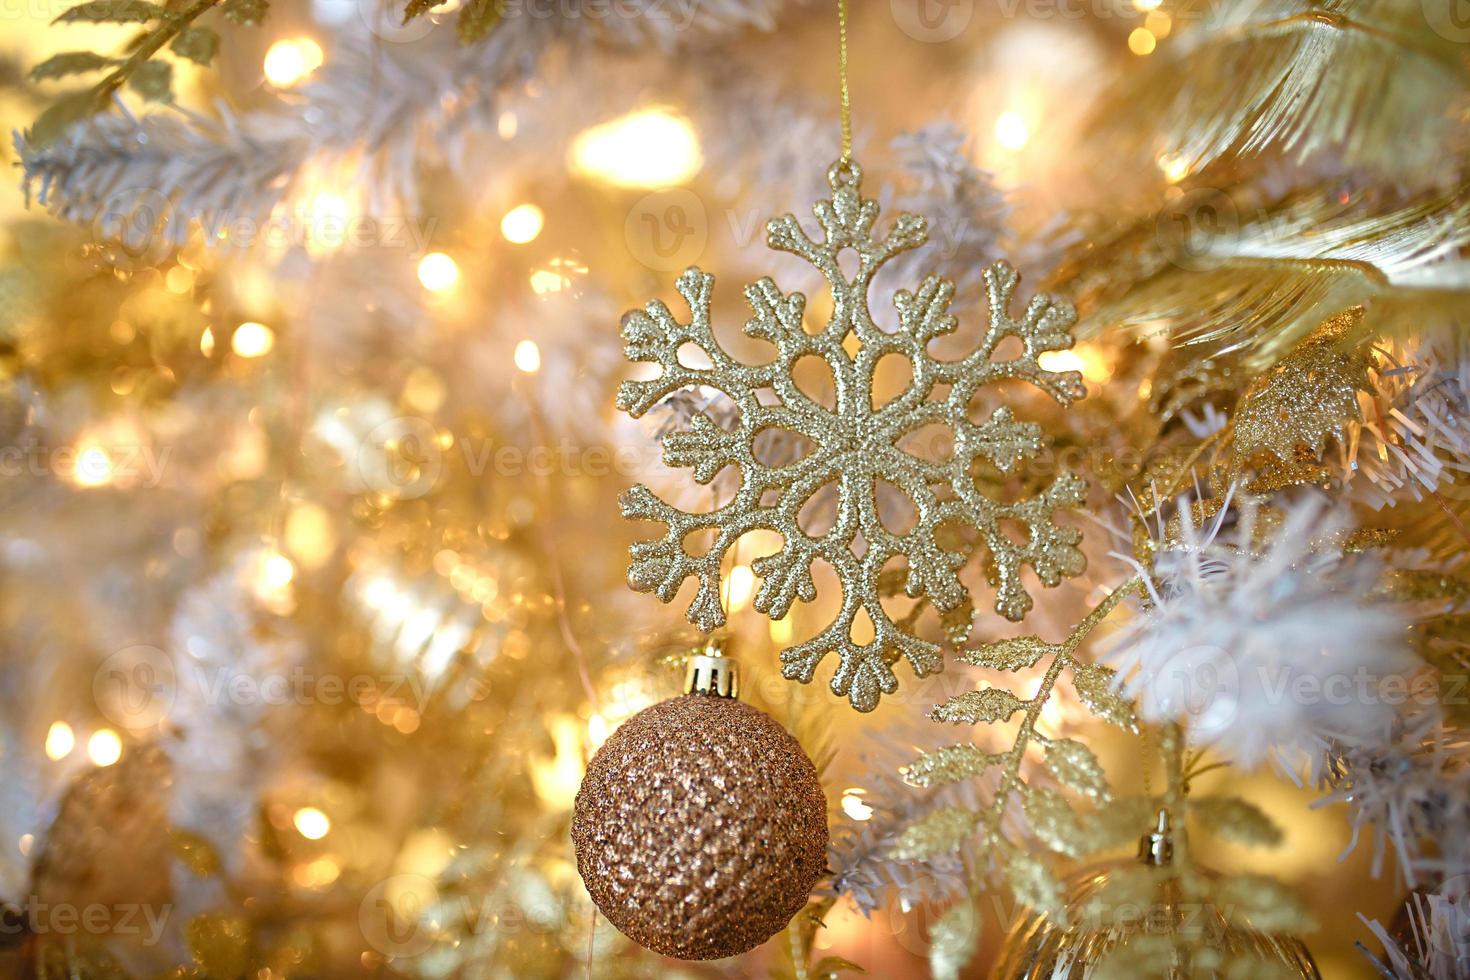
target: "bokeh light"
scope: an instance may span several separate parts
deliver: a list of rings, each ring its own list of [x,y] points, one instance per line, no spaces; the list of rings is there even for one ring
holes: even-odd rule
[[[262,357],[270,353],[274,346],[274,333],[270,328],[258,322],[248,321],[237,326],[231,340],[231,348],[236,355],[246,358],[255,358]]]
[[[703,161],[698,137],[688,119],[664,109],[645,109],[591,128],[578,135],[573,143],[571,157],[574,171],[615,186],[637,188],[659,188],[682,184],[699,172]]]
[[[88,757],[93,764],[99,767],[107,767],[113,765],[122,757],[122,744],[120,736],[114,730],[103,728],[94,732],[88,740],[87,749]]]
[[[76,743],[75,735],[70,725],[63,721],[56,721],[50,727],[46,736],[44,749],[48,758],[54,761],[64,758],[72,752]]]
[[[263,73],[266,80],[272,85],[279,88],[287,88],[299,84],[324,63],[324,53],[320,45],[312,38],[293,38],[280,40],[271,45],[263,60]]]
[[[420,260],[417,269],[418,278],[422,286],[431,292],[442,293],[449,291],[458,283],[460,274],[458,266],[453,258],[442,252],[430,252]]]
[[[514,207],[503,216],[500,225],[501,233],[506,240],[514,244],[526,244],[538,237],[544,225],[544,215],[541,209],[534,204],[526,203]]]

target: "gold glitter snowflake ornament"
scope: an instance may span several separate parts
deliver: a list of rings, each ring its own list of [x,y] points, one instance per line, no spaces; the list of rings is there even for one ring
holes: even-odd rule
[[[899,558],[902,589],[909,597],[928,600],[942,614],[968,608],[969,593],[959,574],[970,556],[936,534],[944,526],[972,527],[988,550],[986,571],[997,592],[996,611],[1018,621],[1033,604],[1020,575],[1028,563],[1048,588],[1084,570],[1079,531],[1053,523],[1055,510],[1081,504],[1085,484],[1070,474],[1060,474],[1042,494],[1013,502],[997,502],[980,493],[972,467],[983,459],[1005,474],[1042,449],[1041,429],[1002,406],[978,424],[966,414],[977,388],[1007,380],[1029,381],[1065,406],[1085,395],[1079,372],[1043,370],[1038,355],[1071,347],[1075,311],[1067,304],[1036,296],[1018,319],[1008,311],[1019,276],[1002,261],[986,270],[990,323],[977,348],[959,360],[938,360],[927,351],[931,341],[955,331],[952,283],[929,274],[914,292],[896,292],[898,328],[890,333],[876,325],[868,307],[869,284],[885,262],[927,241],[925,219],[904,213],[882,239],[873,237],[878,205],[860,196],[861,169],[853,162],[838,162],[827,173],[833,196],[812,208],[826,238],[815,242],[789,213],[767,223],[769,247],[800,256],[823,274],[830,286],[834,310],[825,326],[810,334],[803,325],[806,300],[799,292],[784,296],[769,277],[744,289],[753,313],[743,332],[776,346],[775,360],[754,366],[732,358],[715,340],[709,323],[713,276],[690,267],[676,283],[692,314],[685,325],[658,299],[625,317],[623,335],[629,360],[659,364],[658,378],[622,383],[617,404],[636,418],[673,392],[698,384],[725,392],[739,409],[739,420],[727,431],[703,413],[663,441],[668,466],[690,468],[702,485],[731,463],[740,470],[740,487],[729,502],[706,513],[685,513],[640,484],[621,498],[623,516],[666,524],[664,536],[631,547],[630,585],[670,602],[690,575],[700,581],[687,618],[706,633],[725,624],[720,585],[724,557],[740,537],[757,529],[778,533],[781,549],[750,564],[761,583],[753,607],[775,620],[786,617],[794,601],[817,598],[812,564],[819,558],[834,568],[842,586],[842,606],[825,630],[781,653],[784,677],[809,682],[822,659],[835,652],[841,658],[830,687],[864,712],[898,689],[892,664],[902,656],[920,677],[942,669],[939,646],[914,634],[911,616],[894,619],[881,605],[880,571]],[[835,406],[827,408],[800,391],[792,373],[798,360],[811,355],[826,361],[834,380]],[[785,430],[811,443],[811,452],[782,466],[757,460],[755,438],[767,429]],[[903,393],[875,408],[874,371],[881,358],[897,354],[912,366],[912,381]],[[904,436],[936,423],[950,429],[954,450],[940,462],[923,459],[899,447]],[[878,481],[887,481],[910,499],[918,517],[909,530],[897,534],[879,518]],[[797,518],[814,493],[830,483],[836,486],[836,518],[825,534],[808,533]],[[693,369],[680,362],[679,349],[689,343],[703,351],[712,366]],[[858,644],[851,634],[861,612],[872,621],[873,640]],[[700,532],[713,532],[714,543],[699,555],[685,547]],[[1011,359],[994,359],[1007,337],[1019,339],[1021,352]],[[850,280],[839,267],[839,252],[851,249],[858,261]],[[1015,542],[1002,529],[1010,521],[1025,526],[1025,544]]]

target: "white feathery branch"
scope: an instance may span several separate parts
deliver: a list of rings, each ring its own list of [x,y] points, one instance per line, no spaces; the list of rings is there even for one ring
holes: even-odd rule
[[[416,209],[418,172],[424,163],[444,161],[453,169],[466,167],[475,135],[492,132],[504,96],[539,70],[548,51],[560,44],[577,48],[601,41],[616,47],[651,46],[662,50],[746,27],[770,28],[782,0],[714,0],[691,11],[687,23],[671,13],[661,16],[595,13],[574,4],[554,17],[507,16],[483,42],[461,48],[445,29],[420,44],[385,47],[359,36],[344,36],[332,59],[290,105],[239,115],[220,105],[218,121],[172,107],[137,118],[124,110],[92,117],[48,145],[30,146],[18,132],[15,141],[27,194],[60,218],[84,224],[119,221],[170,244],[181,244],[201,222],[227,228],[235,223],[263,226],[318,168],[341,167],[356,171],[369,212]],[[570,72],[566,84],[579,84]]]

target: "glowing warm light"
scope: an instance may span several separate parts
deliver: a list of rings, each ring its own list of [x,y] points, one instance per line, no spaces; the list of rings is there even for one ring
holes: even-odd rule
[[[49,728],[45,742],[45,753],[49,759],[54,761],[64,758],[72,752],[76,742],[75,735],[71,727],[65,721],[56,721]]]
[[[1145,56],[1151,54],[1156,48],[1157,40],[1154,34],[1146,28],[1141,27],[1133,30],[1128,36],[1128,47],[1134,55]]]
[[[622,723],[659,700],[659,691],[641,674],[616,680],[601,696],[599,710],[591,715],[587,722],[587,733],[589,748],[595,752]]]
[[[340,231],[351,219],[353,212],[352,203],[341,193],[325,190],[313,194],[304,206],[303,212],[311,232],[308,243],[310,247],[329,250],[342,244],[345,240]]]
[[[529,283],[533,292],[538,295],[545,295],[560,292],[570,286],[570,279],[561,273],[550,269],[539,269],[533,271],[529,279]]]
[[[286,88],[296,85],[321,66],[324,60],[323,50],[317,42],[309,38],[277,40],[268,50],[263,61],[263,73],[270,84],[279,88]]]
[[[119,760],[122,753],[122,743],[118,734],[110,729],[102,728],[92,734],[88,741],[87,748],[88,757],[93,764],[100,767],[111,766]]]
[[[1133,4],[1136,10],[1143,12],[1154,11],[1160,7],[1162,0],[1133,0]]]
[[[514,207],[503,216],[500,226],[501,233],[506,240],[514,244],[526,244],[538,237],[544,225],[544,215],[540,208],[533,204],[526,203]]]
[[[1082,372],[1083,366],[1083,360],[1079,354],[1072,350],[1057,350],[1053,351],[1046,351],[1038,355],[1037,363],[1043,370],[1055,372],[1072,371]]]
[[[264,356],[272,350],[274,345],[274,332],[268,327],[255,321],[248,321],[239,325],[232,336],[231,347],[236,355],[246,358],[255,358]]]
[[[841,805],[844,812],[849,818],[858,821],[865,821],[871,818],[874,809],[862,799],[863,789],[849,789],[844,794],[841,800]]]
[[[201,336],[200,343],[200,349],[202,354],[207,357],[213,356],[216,344],[212,328],[206,327]]]
[[[195,282],[195,276],[193,271],[181,265],[176,265],[168,270],[165,276],[165,287],[172,293],[183,295],[191,291]]]
[[[1003,147],[1013,150],[1019,150],[1028,142],[1030,134],[1025,120],[1020,114],[1013,111],[1005,111],[997,118],[994,129],[996,139]]]
[[[589,743],[594,749],[599,747],[604,743],[611,732],[607,720],[600,714],[594,713],[588,720],[588,731]]]
[[[323,507],[312,503],[302,502],[292,507],[287,517],[283,536],[287,548],[303,566],[314,569],[322,567],[333,554],[336,544],[336,536],[330,513]]]
[[[1036,730],[1049,738],[1057,737],[1071,723],[1077,723],[1079,709],[1074,706],[1070,708],[1058,698],[1050,698],[1045,703],[1037,718]]]
[[[1101,382],[1111,378],[1111,369],[1106,359],[1093,347],[1080,347],[1076,349],[1049,351],[1038,354],[1037,363],[1044,370],[1056,372],[1075,371],[1080,372],[1086,381]]]
[[[319,840],[323,838],[330,832],[331,826],[330,820],[324,812],[315,807],[308,806],[297,809],[293,815],[293,824],[298,832],[308,840]]]
[[[521,371],[528,374],[536,373],[541,367],[541,355],[538,347],[534,341],[526,339],[519,342],[515,348],[513,358],[516,367]]]
[[[422,257],[417,268],[418,278],[424,288],[434,293],[443,293],[453,288],[459,280],[460,272],[457,264],[453,258],[442,252],[431,252]]]
[[[260,581],[262,585],[268,588],[277,589],[283,588],[290,584],[294,576],[294,567],[292,562],[284,556],[279,554],[271,554],[262,561]]]
[[[291,586],[295,575],[295,566],[289,558],[277,552],[269,552],[259,556],[254,565],[250,586],[257,600],[269,608],[283,614],[294,609],[294,600]]]
[[[771,620],[769,624],[769,631],[772,642],[779,645],[790,643],[794,635],[794,619],[789,615],[781,620]]]
[[[1170,183],[1177,183],[1189,174],[1189,162],[1179,154],[1162,154],[1158,159],[1158,164],[1166,180]]]
[[[404,382],[401,394],[404,403],[417,412],[427,415],[437,411],[444,401],[448,393],[444,380],[432,368],[421,366],[411,371]]]
[[[363,602],[372,609],[381,609],[387,606],[397,595],[397,591],[392,581],[385,577],[377,577],[368,581],[362,590],[361,597]]]
[[[511,111],[503,111],[497,119],[497,133],[502,140],[508,141],[514,138],[518,130],[518,119],[515,113]]]
[[[638,111],[586,130],[577,136],[572,145],[571,160],[574,169],[583,174],[616,186],[642,188],[661,188],[684,183],[698,172],[703,162],[698,138],[689,120],[663,109],[648,109]]]
[[[1172,19],[1169,14],[1159,11],[1154,11],[1149,13],[1145,19],[1144,27],[1160,39],[1167,37],[1172,29]]]
[[[96,444],[79,447],[73,466],[72,477],[77,486],[87,488],[106,486],[112,481],[115,469],[113,460],[106,450]]]
[[[575,276],[585,275],[588,270],[587,266],[574,258],[554,258],[546,268],[534,270],[528,280],[533,292],[539,295],[558,293],[571,287]]]
[[[414,832],[403,844],[396,862],[396,870],[403,873],[431,879],[437,877],[450,863],[459,851],[454,839],[443,831],[431,828]]]
[[[294,882],[303,888],[321,888],[332,884],[340,875],[341,868],[336,861],[329,857],[322,857],[294,868],[292,873]]]
[[[729,590],[728,599],[732,611],[744,608],[749,602],[753,595],[755,587],[755,575],[748,565],[736,565],[731,571],[728,581]]]
[[[550,759],[540,758],[531,760],[531,778],[536,794],[548,808],[556,810],[569,810],[573,804],[584,773],[584,761],[582,739],[583,727],[579,719],[569,715],[551,718],[549,727],[555,755]]]

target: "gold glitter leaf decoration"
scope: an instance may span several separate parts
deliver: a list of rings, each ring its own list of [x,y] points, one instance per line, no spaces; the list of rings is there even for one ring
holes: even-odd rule
[[[1062,902],[1061,885],[1044,862],[1024,851],[1016,850],[1009,853],[1006,871],[1007,880],[1017,900],[1064,920],[1066,912]]]
[[[968,809],[957,806],[942,806],[930,811],[903,831],[892,850],[898,860],[921,860],[936,856],[955,853],[976,828],[976,815]]]
[[[1047,643],[1034,636],[1022,636],[988,644],[981,648],[962,652],[957,658],[964,662],[995,670],[1015,671],[1030,668],[1039,662],[1044,656],[1057,654],[1061,649],[1056,645]]]
[[[1157,808],[1155,800],[1141,796],[1115,798],[1089,816],[1087,823],[1088,841],[1091,850],[1102,851],[1135,844],[1139,836],[1139,828],[1148,824],[1154,817]]]
[[[1298,461],[1300,452],[1309,451],[1313,458],[1320,458],[1328,435],[1340,436],[1349,421],[1362,421],[1356,393],[1370,388],[1371,347],[1358,337],[1364,314],[1362,307],[1354,307],[1330,319],[1303,340],[1271,370],[1254,381],[1242,397],[1233,422],[1237,457],[1244,464],[1264,453],[1286,463]]]
[[[903,770],[905,780],[911,785],[922,788],[956,782],[981,775],[988,768],[1005,758],[986,753],[974,744],[966,743],[946,747],[927,753]]]
[[[1222,882],[1213,900],[1228,916],[1233,924],[1252,928],[1264,932],[1302,932],[1314,929],[1314,923],[1297,895],[1275,879],[1262,875],[1248,874],[1228,878]]]
[[[1093,713],[1119,727],[1131,732],[1138,730],[1136,716],[1130,704],[1113,690],[1112,683],[1114,672],[1106,668],[1089,664],[1076,664],[1073,675],[1073,684],[1080,698]]]
[[[1262,846],[1276,846],[1282,842],[1282,832],[1272,820],[1254,804],[1236,797],[1207,796],[1189,800],[1190,812],[1212,831],[1218,835],[1244,844]]]
[[[1025,704],[1008,691],[1000,688],[988,688],[955,696],[931,711],[931,719],[937,722],[972,724],[981,722],[990,723],[1007,720]]]
[[[1088,747],[1082,743],[1072,739],[1055,739],[1047,745],[1045,760],[1047,768],[1064,784],[1091,798],[1105,800],[1109,795],[1109,789],[1101,763]]]
[[[1043,788],[1037,789],[1028,787],[1023,794],[1023,808],[1035,836],[1051,850],[1069,857],[1080,857],[1085,851],[1085,833],[1080,820],[1063,795],[1055,790]]]
[[[861,169],[840,161],[827,173],[833,196],[812,208],[825,236],[814,241],[789,213],[767,223],[769,247],[799,256],[820,271],[830,287],[833,313],[815,333],[805,329],[806,297],[783,293],[766,277],[744,289],[752,314],[743,332],[776,347],[774,360],[757,366],[736,360],[714,339],[710,319],[713,276],[691,267],[676,283],[692,314],[684,324],[658,299],[626,316],[623,331],[627,359],[660,365],[658,377],[621,384],[617,404],[635,418],[675,391],[700,384],[726,393],[740,411],[732,431],[702,414],[664,440],[664,461],[706,484],[727,464],[739,468],[740,485],[731,501],[707,513],[688,513],[664,502],[643,484],[632,487],[621,500],[624,517],[665,524],[664,536],[632,546],[629,584],[670,603],[688,577],[700,582],[687,618],[708,633],[726,622],[719,591],[723,561],[740,536],[763,529],[781,535],[781,549],[750,563],[761,582],[753,607],[773,619],[783,619],[795,602],[817,598],[811,565],[819,558],[837,571],[843,599],[833,621],[812,638],[781,652],[784,677],[807,682],[830,653],[840,657],[830,687],[860,711],[871,711],[898,683],[891,665],[904,658],[919,677],[941,670],[940,648],[891,618],[880,603],[879,573],[895,558],[905,562],[904,594],[928,600],[942,615],[967,606],[970,595],[959,574],[970,555],[947,548],[936,533],[943,525],[972,527],[984,545],[998,613],[1018,621],[1034,604],[1020,576],[1024,565],[1048,588],[1084,570],[1079,531],[1054,523],[1055,510],[1080,505],[1085,484],[1064,472],[1037,496],[1006,502],[989,499],[978,488],[971,469],[980,459],[1007,473],[1042,449],[1041,430],[1002,406],[978,424],[967,416],[972,397],[982,387],[1012,380],[1028,382],[1066,406],[1085,395],[1079,372],[1042,369],[1039,355],[1072,347],[1075,313],[1070,304],[1035,296],[1018,317],[1010,311],[1019,275],[1001,261],[985,270],[990,319],[976,349],[958,360],[936,359],[927,345],[958,328],[949,308],[955,286],[934,275],[895,295],[897,329],[880,329],[868,309],[868,289],[880,267],[927,240],[925,220],[903,213],[881,238],[873,237],[878,205],[860,195]],[[795,433],[815,449],[783,466],[761,462],[754,451],[755,436],[769,429]],[[918,514],[907,533],[891,532],[879,519],[876,482],[890,483],[908,497]],[[793,368],[802,357],[818,357],[830,368],[835,390],[832,409],[799,390]],[[905,435],[933,425],[949,427],[954,451],[941,461],[924,460],[898,447]],[[887,355],[900,355],[913,374],[906,391],[875,408],[874,370]],[[816,492],[830,484],[836,487],[836,520],[825,534],[811,534],[798,526],[798,514]],[[714,544],[697,556],[686,551],[685,539],[714,530]],[[863,645],[851,637],[861,612],[873,623],[873,640]],[[688,367],[678,353],[691,344],[709,359],[707,368]],[[1019,339],[1021,351],[1011,358],[995,358],[1003,340]],[[1002,529],[1010,521],[1026,527],[1025,544],[1015,543]],[[850,278],[838,264],[844,251],[857,259]]]
[[[956,980],[977,951],[982,930],[981,918],[971,901],[961,901],[946,910],[930,931],[929,961],[931,977],[935,980]]]
[[[1123,834],[1134,836],[1154,811],[1148,800],[1112,801],[1104,767],[1090,749],[1079,741],[1048,736],[1037,728],[1042,713],[1063,674],[1069,671],[1079,694],[1096,715],[1131,729],[1136,724],[1130,704],[1111,690],[1112,671],[1077,660],[1078,648],[1124,598],[1140,589],[1141,579],[1134,577],[1105,597],[1077,624],[1063,642],[1051,644],[1032,636],[997,641],[961,655],[968,662],[1004,669],[1025,669],[1050,658],[1033,694],[1024,701],[1005,689],[992,687],[956,695],[930,712],[934,721],[972,724],[1008,722],[1018,711],[1022,713],[1008,751],[991,755],[972,745],[951,746],[923,755],[902,772],[907,783],[922,787],[954,782],[969,777],[984,777],[995,786],[989,799],[973,810],[949,807],[914,822],[899,835],[900,846],[930,843],[940,837],[936,824],[943,824],[946,842],[958,847],[968,833],[978,834],[983,845],[999,851],[1016,898],[1061,917],[1060,886],[1045,866],[1012,838],[1008,816],[1014,812],[1012,801],[1019,801],[1034,836],[1053,851],[1073,858],[1117,844],[1119,819]],[[1083,819],[1059,789],[1029,785],[1022,767],[1033,744],[1043,749],[1046,769],[1066,788],[1101,805]]]

